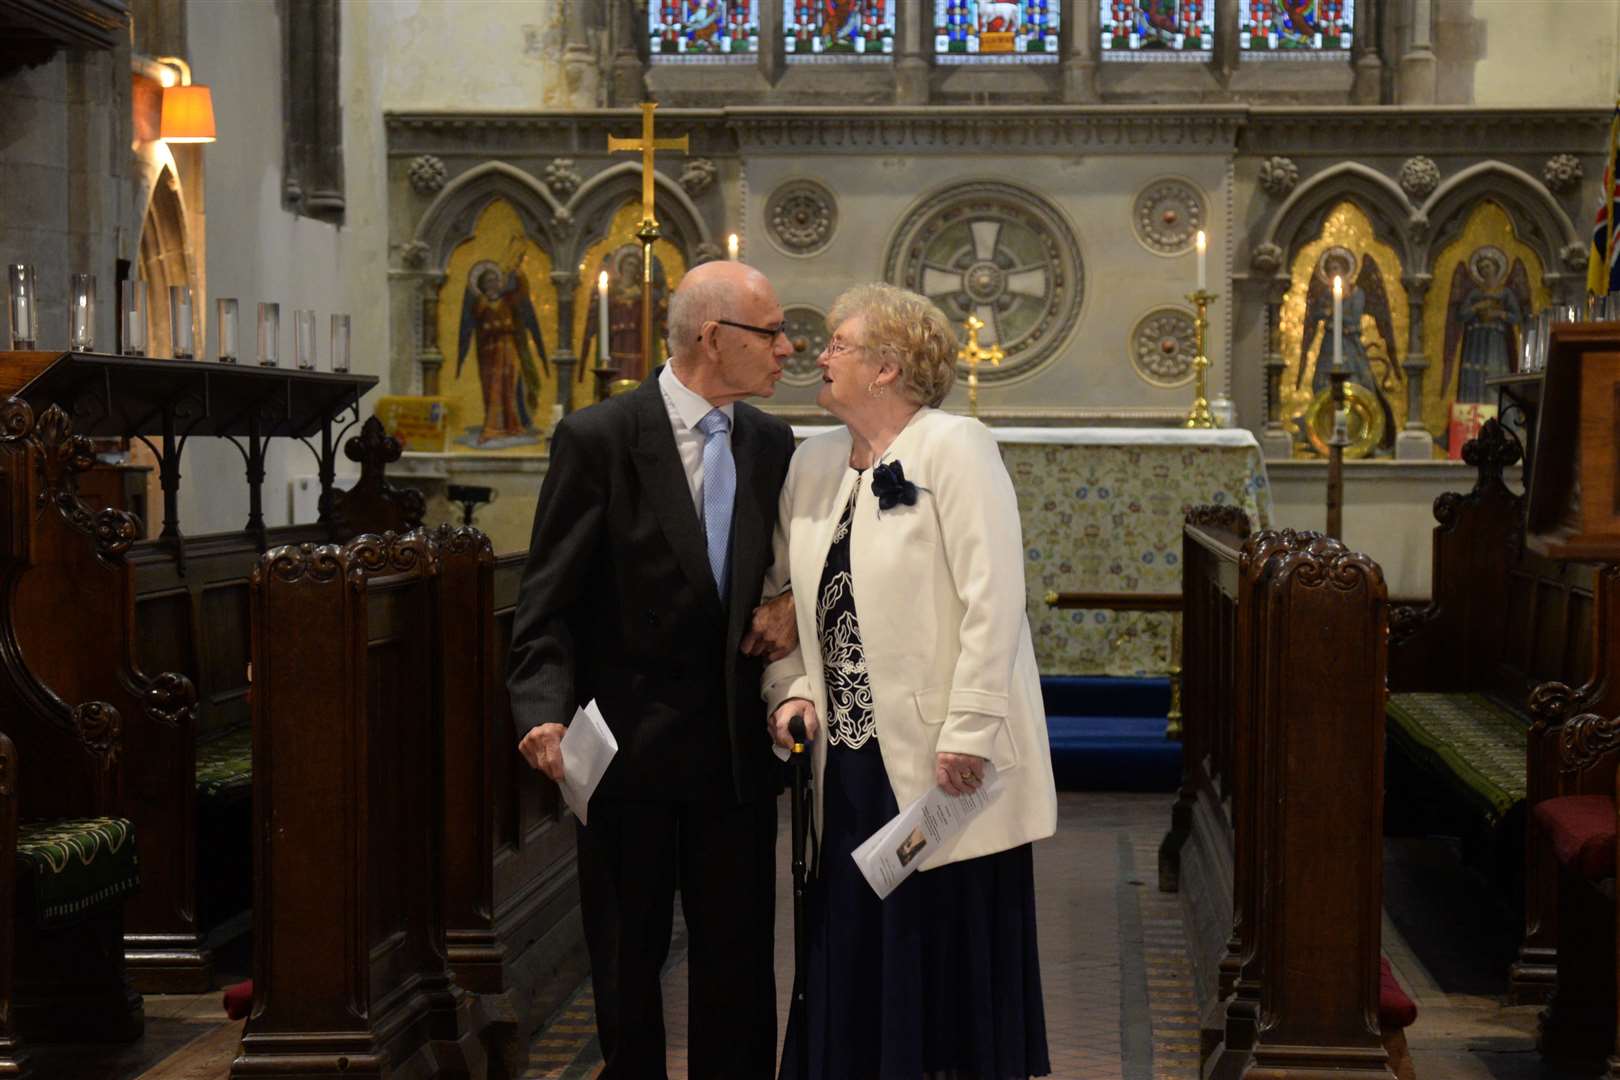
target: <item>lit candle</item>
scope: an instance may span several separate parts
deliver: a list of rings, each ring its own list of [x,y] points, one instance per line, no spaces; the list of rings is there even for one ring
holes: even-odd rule
[[[609,343],[608,275],[608,271],[602,270],[598,278],[598,354],[601,365],[606,366],[610,358]]]
[[[1207,247],[1207,236],[1203,230],[1199,230],[1196,235],[1197,273],[1197,289],[1201,292],[1205,291],[1207,287],[1206,253]]]
[[[1335,368],[1342,367],[1342,311],[1343,281],[1341,276],[1335,275],[1333,285],[1334,301],[1333,344],[1333,363]]]
[[[736,261],[739,256],[739,239],[737,234],[733,233],[728,236],[727,242],[728,258],[732,261]]]

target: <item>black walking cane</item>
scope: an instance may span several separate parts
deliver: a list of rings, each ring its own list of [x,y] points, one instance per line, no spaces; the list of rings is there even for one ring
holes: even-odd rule
[[[792,749],[792,812],[791,817],[795,969],[791,1008],[798,1011],[800,1021],[798,1032],[796,1080],[807,1080],[809,1073],[809,1039],[806,983],[807,977],[808,930],[804,912],[806,884],[806,842],[809,830],[809,798],[807,738],[803,715],[790,718],[788,729],[794,741]]]

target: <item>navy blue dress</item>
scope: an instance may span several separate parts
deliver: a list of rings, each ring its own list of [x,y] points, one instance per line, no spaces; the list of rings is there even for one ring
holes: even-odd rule
[[[820,866],[806,896],[809,931],[807,1008],[789,1015],[780,1080],[1009,1080],[1050,1074],[1038,960],[1031,847],[1027,845],[914,874],[884,900],[877,898],[849,855],[899,811],[880,756],[870,689],[851,589],[849,536],[852,512],[864,475],[842,513],[821,579],[817,614],[829,707]],[[810,1077],[800,1078],[797,1065],[799,1039],[810,1044]]]

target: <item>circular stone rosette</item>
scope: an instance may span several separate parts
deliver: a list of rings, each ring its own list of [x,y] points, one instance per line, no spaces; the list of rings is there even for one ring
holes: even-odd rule
[[[1133,210],[1133,223],[1138,240],[1154,254],[1169,256],[1182,254],[1193,247],[1196,232],[1205,226],[1207,211],[1202,193],[1190,182],[1177,178],[1167,177],[1152,181],[1137,195]]]
[[[775,246],[787,254],[802,256],[814,255],[830,243],[837,224],[837,203],[831,191],[819,183],[806,179],[793,179],[781,184],[768,199],[764,212],[767,235]]]
[[[1139,319],[1130,336],[1130,360],[1137,375],[1150,385],[1166,388],[1180,387],[1193,379],[1192,361],[1196,353],[1196,336],[1194,316],[1190,311],[1175,307],[1162,307],[1151,310]]]
[[[910,210],[891,239],[885,261],[885,279],[931,298],[962,333],[968,315],[977,315],[985,325],[979,336],[981,346],[999,345],[1006,354],[1000,366],[981,365],[977,374],[981,384],[1004,382],[1032,374],[1053,359],[1074,330],[1083,302],[1084,270],[1078,243],[1065,216],[1042,197],[1022,187],[997,180],[959,183],[926,196]]]
[[[821,309],[808,305],[790,305],[783,310],[789,340],[796,345],[802,340],[805,348],[794,351],[784,362],[783,382],[793,386],[810,386],[819,382],[821,374],[816,362],[827,342],[826,315]]]

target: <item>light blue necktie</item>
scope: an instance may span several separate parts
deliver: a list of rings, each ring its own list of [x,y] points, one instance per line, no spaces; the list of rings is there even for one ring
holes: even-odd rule
[[[725,599],[730,535],[736,487],[735,465],[730,442],[730,420],[720,409],[714,408],[699,421],[698,427],[705,436],[702,458],[703,469],[702,492],[703,519],[709,563],[721,598]]]

